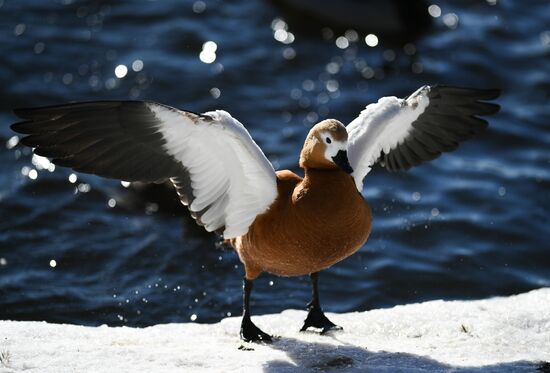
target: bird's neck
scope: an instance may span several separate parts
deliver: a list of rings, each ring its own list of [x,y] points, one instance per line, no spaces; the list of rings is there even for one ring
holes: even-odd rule
[[[314,188],[330,192],[331,189],[347,188],[354,182],[351,176],[338,168],[326,169],[322,168],[313,168],[305,167],[305,173],[302,184],[304,188]]]

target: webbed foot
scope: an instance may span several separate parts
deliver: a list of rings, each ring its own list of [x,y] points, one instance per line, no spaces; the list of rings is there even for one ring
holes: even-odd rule
[[[307,306],[309,312],[303,326],[300,331],[306,331],[310,327],[321,329],[321,334],[324,334],[330,331],[337,330],[342,330],[343,328],[335,324],[329,320],[323,312],[320,305],[318,290],[318,272],[310,274],[312,286],[312,298],[311,302]]]
[[[324,334],[330,331],[343,330],[342,327],[335,324],[329,320],[323,312],[320,307],[309,304],[308,306],[309,312],[303,326],[300,331],[306,331],[310,327],[321,329],[321,334]]]
[[[272,337],[268,334],[264,332],[260,329],[253,323],[249,317],[244,317],[241,324],[240,336],[243,341],[250,342],[257,342],[272,343]]]

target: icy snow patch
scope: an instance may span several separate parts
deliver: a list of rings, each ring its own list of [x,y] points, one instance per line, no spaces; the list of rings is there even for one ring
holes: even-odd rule
[[[344,314],[328,314],[333,321],[344,327],[344,331],[322,336],[312,332],[297,333],[306,315],[305,311],[289,310],[278,314],[252,317],[259,327],[278,337],[272,345],[243,344],[238,340],[239,318],[227,318],[216,324],[166,324],[141,329],[122,327],[89,327],[31,322],[0,321],[0,372],[199,372],[203,371],[224,372],[241,371],[246,372],[327,371],[412,372],[535,372],[550,360],[550,287],[515,296],[476,301],[434,301],[379,310]]]

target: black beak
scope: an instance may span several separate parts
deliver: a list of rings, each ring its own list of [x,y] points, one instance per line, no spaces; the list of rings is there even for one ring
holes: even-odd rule
[[[353,173],[353,170],[349,162],[347,155],[347,151],[343,150],[339,150],[336,156],[332,157],[333,160],[336,165],[345,172],[349,174]]]

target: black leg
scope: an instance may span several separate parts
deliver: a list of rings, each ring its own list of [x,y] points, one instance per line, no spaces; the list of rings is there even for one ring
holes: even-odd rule
[[[241,339],[247,342],[272,342],[272,337],[258,328],[252,321],[250,317],[249,303],[249,299],[250,295],[253,285],[253,281],[248,279],[244,278],[243,283],[243,316],[241,326],[240,335]]]
[[[307,328],[312,327],[322,329],[321,334],[325,333],[332,330],[342,330],[342,327],[338,326],[333,323],[326,317],[321,308],[319,300],[318,287],[318,272],[310,274],[312,286],[312,300],[307,306],[309,312],[302,328],[301,327],[301,331],[307,330]]]

